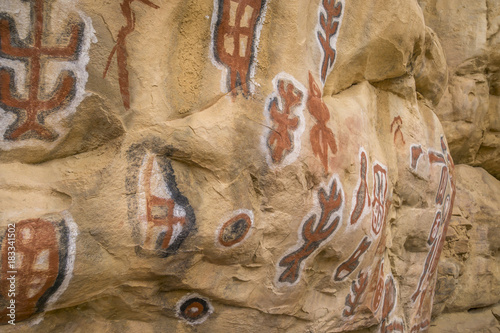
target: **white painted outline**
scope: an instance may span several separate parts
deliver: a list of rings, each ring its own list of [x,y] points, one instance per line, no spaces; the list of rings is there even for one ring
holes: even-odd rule
[[[214,38],[215,30],[219,12],[219,1],[229,1],[227,0],[213,0],[213,10],[211,22],[211,38],[209,48],[209,57],[213,65],[217,68],[222,71],[220,86],[220,91],[226,94],[229,93],[227,82],[228,82],[229,71],[227,67],[220,63],[216,59],[214,46],[215,42]],[[259,19],[256,23],[254,34],[254,40],[252,54],[253,52],[253,62],[251,63],[248,75],[249,82],[248,83],[248,87],[250,94],[255,94],[255,86],[258,86],[258,83],[254,82],[255,70],[258,60],[257,58],[260,41],[260,36],[263,24],[264,23],[268,4],[270,0],[262,0],[265,1]]]
[[[304,113],[306,106],[306,102],[308,98],[308,91],[301,83],[288,73],[284,72],[280,72],[272,80],[274,90],[266,99],[264,110],[264,115],[267,126],[264,126],[264,132],[261,138],[261,148],[264,151],[267,164],[273,169],[284,167],[296,161],[300,153],[301,147],[301,138],[305,130],[306,124]],[[281,80],[291,82],[303,95],[301,103],[293,108],[292,113],[299,118],[299,124],[297,128],[293,133],[293,150],[286,155],[280,163],[274,163],[272,160],[271,153],[267,144],[268,137],[271,132],[274,123],[271,120],[269,110],[270,104],[275,97],[278,102],[278,107],[282,110],[283,106],[281,97],[279,94],[278,82]]]
[[[291,287],[297,285],[301,279],[302,273],[305,263],[311,260],[326,244],[330,242],[342,227],[343,219],[343,213],[345,205],[345,199],[346,201],[344,190],[338,174],[333,174],[327,186],[323,181],[316,189],[312,208],[308,214],[303,219],[297,231],[297,241],[295,245],[287,250],[279,259],[276,263],[276,274],[274,280],[275,287]],[[341,205],[337,211],[331,215],[328,221],[328,225],[334,221],[336,217],[339,217],[339,222],[337,227],[328,238],[327,238],[305,259],[300,263],[298,277],[294,283],[283,282],[279,282],[279,278],[286,269],[287,268],[279,266],[279,262],[285,257],[301,248],[305,244],[302,235],[303,226],[312,215],[316,214],[315,227],[318,223],[322,212],[318,196],[319,190],[322,188],[325,192],[329,193],[335,180],[337,183],[337,191],[342,198],[342,202]]]
[[[333,1],[342,3],[342,10],[339,18],[338,19],[339,24],[338,25],[337,33],[333,35],[330,39],[330,47],[335,50],[336,54],[335,58],[330,68],[327,68],[326,76],[324,82],[321,78],[321,68],[323,63],[325,59],[325,52],[324,52],[318,37],[318,32],[325,38],[325,32],[320,24],[320,15],[323,14],[327,17],[327,13],[322,4],[323,0],[320,0],[318,7],[318,15],[316,28],[314,31],[315,35],[315,39],[319,47],[321,54],[321,60],[319,64],[319,80],[324,87],[327,80],[335,65],[337,58],[337,53],[338,55],[336,44],[340,33],[344,15],[345,9],[345,0],[330,0]]]
[[[215,239],[214,243],[217,248],[225,249],[225,250],[236,247],[240,245],[247,240],[252,233],[254,226],[254,215],[252,210],[246,209],[239,209],[234,211],[229,214],[224,215],[215,231]],[[245,214],[250,217],[251,225],[248,231],[245,236],[241,241],[230,246],[223,246],[219,241],[219,234],[221,229],[225,223],[239,214]]]
[[[196,293],[192,293],[186,295],[179,300],[176,305],[176,317],[180,319],[191,326],[198,325],[206,321],[211,314],[213,313],[214,309],[212,305],[208,299]],[[208,311],[206,315],[203,317],[195,321],[189,321],[180,315],[181,310],[180,309],[181,305],[186,301],[191,298],[195,298],[194,297],[202,299],[206,302],[208,307]]]
[[[7,151],[18,148],[25,147],[36,147],[42,145],[48,149],[52,149],[63,139],[70,129],[62,125],[64,119],[75,113],[78,106],[90,93],[85,93],[85,88],[88,78],[88,73],[86,67],[90,59],[88,55],[91,43],[97,43],[94,29],[90,18],[80,11],[75,9],[76,6],[75,1],[67,0],[58,0],[51,5],[53,6],[60,5],[59,11],[65,16],[62,20],[66,25],[69,21],[67,19],[71,13],[76,13],[84,25],[84,34],[83,34],[80,52],[76,61],[65,61],[55,60],[47,62],[43,72],[45,74],[43,78],[40,78],[41,84],[45,83],[44,91],[52,91],[56,84],[59,76],[62,71],[70,71],[75,75],[76,83],[75,96],[66,107],[50,114],[45,117],[45,124],[60,136],[52,142],[46,142],[42,140],[32,138],[19,141],[10,141],[2,139],[6,130],[16,119],[15,115],[0,108],[0,149]],[[0,58],[0,66],[7,67],[13,69],[16,77],[15,82],[16,88],[22,97],[26,97],[27,90],[25,85],[27,69],[25,67],[23,62],[2,58]],[[28,10],[26,14],[16,16],[30,18],[30,11],[31,6],[24,8],[21,6],[14,8],[18,2],[13,4],[9,2],[10,12],[19,12]],[[14,16],[18,31],[26,30],[30,29],[32,25],[31,19],[29,19],[27,24],[23,24]],[[56,22],[60,22],[57,17],[51,17],[51,21]],[[23,25],[29,27],[26,29],[18,29]],[[61,27],[60,31],[61,33],[65,30]],[[56,73],[50,76],[49,73]],[[0,7],[0,10],[4,11],[4,9]]]

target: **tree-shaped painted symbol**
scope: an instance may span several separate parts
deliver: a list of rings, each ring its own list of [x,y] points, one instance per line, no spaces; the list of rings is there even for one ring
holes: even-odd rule
[[[27,99],[21,98],[15,88],[15,76],[13,70],[5,67],[0,67],[0,107],[6,111],[14,114],[17,118],[7,129],[4,134],[4,140],[16,141],[33,138],[48,141],[54,141],[59,135],[45,124],[46,116],[61,109],[74,98],[76,81],[75,75],[70,71],[63,71],[59,75],[55,89],[47,95],[43,90],[41,78],[43,64],[48,60],[73,61],[77,59],[84,28],[83,24],[71,24],[69,42],[64,46],[49,46],[43,45],[44,35],[44,17],[49,10],[44,10],[44,5],[49,5],[51,1],[37,0],[31,0],[32,26],[31,36],[24,41],[20,39],[13,19],[5,14],[0,14],[0,57],[22,61],[28,64],[27,85],[29,89]]]
[[[317,123],[312,128],[310,132],[310,139],[312,148],[314,155],[318,156],[320,159],[326,172],[328,172],[328,149],[334,154],[337,152],[337,147],[334,135],[331,129],[326,125],[330,118],[330,113],[326,105],[322,99],[320,88],[316,83],[311,73],[309,71],[309,92],[307,104],[307,107],[312,116],[316,119]]]
[[[321,81],[324,83],[328,74],[332,69],[335,61],[336,55],[335,45],[332,42],[332,38],[337,34],[340,23],[343,8],[342,3],[335,0],[322,0],[322,5],[324,9],[325,13],[321,13],[319,21],[320,28],[317,33],[317,37],[323,52],[323,58],[320,70]]]
[[[288,83],[285,87],[285,82],[282,80],[278,80],[278,86],[279,96],[271,100],[268,107],[271,118],[276,125],[273,126],[273,130],[269,136],[267,142],[268,147],[271,152],[272,161],[275,163],[281,162],[285,156],[293,150],[293,131],[296,130],[299,124],[299,118],[293,115],[292,109],[298,106],[302,103],[303,93],[294,86],[293,83]],[[279,110],[279,105],[278,98],[281,99],[282,110]]]
[[[321,209],[321,213],[318,220],[317,214],[313,214],[304,222],[300,233],[303,243],[298,249],[287,255],[280,260],[279,266],[285,268],[278,278],[279,283],[295,284],[298,281],[302,264],[311,254],[319,248],[321,244],[334,234],[340,223],[340,217],[337,212],[342,212],[343,202],[343,193],[339,179],[334,179],[331,186],[330,190],[322,188],[318,191],[318,199]]]

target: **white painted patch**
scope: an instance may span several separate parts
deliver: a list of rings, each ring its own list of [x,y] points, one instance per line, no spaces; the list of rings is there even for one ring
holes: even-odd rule
[[[35,260],[35,262],[33,266],[33,269],[37,271],[47,271],[49,268],[49,251],[50,250],[46,249],[40,252],[37,256]]]
[[[76,79],[76,89],[74,98],[62,109],[56,111],[45,117],[45,125],[55,131],[59,136],[54,142],[48,142],[37,139],[29,139],[17,141],[3,140],[5,131],[16,119],[15,115],[0,108],[0,149],[7,150],[23,147],[34,147],[42,145],[48,149],[54,148],[70,129],[62,125],[65,119],[75,112],[78,106],[88,94],[84,91],[88,78],[86,67],[89,61],[88,51],[92,42],[96,44],[97,40],[90,17],[75,9],[76,7],[75,1],[69,0],[59,0],[52,3],[50,14],[46,12],[44,18],[50,17],[51,25],[45,28],[44,35],[51,34],[57,35],[65,31],[66,26],[60,26],[61,22],[65,25],[69,24],[67,18],[73,14],[77,14],[84,25],[84,32],[78,58],[74,61],[61,61],[56,58],[52,60],[43,62],[42,72],[44,76],[40,78],[40,84],[44,87],[44,91],[52,91],[57,83],[57,79],[62,71],[71,71]],[[19,0],[11,0],[5,5],[0,5],[0,12],[6,12],[14,18],[17,29],[20,33],[20,38],[24,39],[33,28],[30,16],[30,4]],[[23,62],[0,57],[0,67],[12,68],[15,74],[15,88],[22,99],[27,98],[27,68]]]
[[[261,138],[261,148],[265,154],[267,164],[273,169],[284,167],[294,162],[299,156],[301,148],[301,138],[306,126],[305,122],[304,111],[308,95],[308,91],[302,84],[289,74],[284,72],[281,72],[275,76],[272,82],[273,82],[274,91],[267,97],[264,109],[264,115],[267,127],[264,127],[264,132]],[[270,104],[274,98],[277,98],[279,110],[283,110],[283,105],[281,97],[279,94],[278,82],[281,80],[293,84],[297,90],[301,92],[303,96],[300,104],[295,106],[291,111],[291,115],[297,116],[299,119],[299,123],[296,130],[292,131],[293,137],[293,150],[286,155],[281,162],[277,164],[272,161],[271,153],[267,143],[268,138],[272,130],[274,124],[271,119],[269,110]]]
[[[170,239],[168,246],[171,246],[176,240],[182,231],[183,230],[183,226],[179,223],[177,223],[172,226],[173,230],[172,232],[172,236]]]

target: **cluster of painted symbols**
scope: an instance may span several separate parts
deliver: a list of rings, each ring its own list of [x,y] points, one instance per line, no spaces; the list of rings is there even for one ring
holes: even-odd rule
[[[437,171],[440,176],[439,183],[435,197],[435,204],[436,210],[435,217],[428,235],[427,242],[430,249],[424,263],[423,269],[417,286],[411,298],[412,302],[416,306],[417,310],[411,320],[411,332],[416,332],[428,328],[430,324],[430,318],[437,275],[437,268],[451,216],[456,192],[454,177],[454,166],[453,161],[449,153],[443,136],[442,135],[440,149],[436,150],[430,148],[426,151],[420,144],[411,146],[410,157],[410,167],[413,172],[421,176],[430,169],[431,174]]]
[[[427,329],[429,325],[437,265],[451,215],[455,192],[452,160],[442,137],[440,150],[426,149],[418,144],[410,145],[410,171],[416,174],[438,171],[440,178],[435,198],[436,213],[427,240],[429,249],[417,287],[411,297],[415,310],[408,324],[395,311],[398,300],[398,282],[385,264],[386,222],[391,194],[387,167],[373,158],[360,146],[358,182],[352,193],[345,193],[340,177],[329,170],[338,148],[330,111],[323,99],[322,87],[333,69],[336,58],[336,44],[345,9],[345,0],[319,0],[317,23],[314,33],[321,59],[317,69],[306,73],[309,82],[303,84],[287,73],[278,73],[273,80],[273,90],[264,104],[264,115],[267,125],[261,145],[268,165],[276,170],[297,161],[302,145],[301,139],[306,127],[305,109],[312,119],[307,144],[329,181],[315,188],[313,206],[301,220],[295,243],[277,259],[275,285],[279,288],[287,288],[300,283],[306,263],[327,244],[344,234],[369,226],[359,243],[355,243],[337,267],[332,267],[331,279],[335,283],[344,283],[349,278],[353,280],[341,315],[344,321],[352,321],[359,312],[368,309],[378,319],[380,332],[402,332],[407,325],[414,332]],[[5,11],[0,13],[0,146],[6,149],[39,142],[52,143],[60,139],[66,131],[61,123],[67,122],[84,97],[87,78],[86,68],[93,31],[90,18],[72,8],[66,8],[60,35],[52,30],[52,26],[47,23],[55,6],[62,6],[59,0],[27,0],[30,12],[28,22],[23,22]],[[128,169],[125,183],[128,201],[128,216],[138,256],[154,256],[164,258],[174,255],[196,229],[196,217],[189,201],[179,190],[171,158],[173,149],[157,138],[150,138],[129,147],[127,154]],[[65,212],[19,221],[7,230],[1,246],[1,275],[16,274],[18,281],[17,300],[21,306],[17,308],[17,321],[24,320],[44,311],[65,291],[71,278],[75,259],[77,228],[69,213]],[[253,81],[261,30],[270,0],[214,0],[211,28],[210,57],[214,65],[223,71],[221,91],[248,98],[255,92]],[[159,6],[149,0],[123,0],[120,6],[126,24],[119,29],[115,45],[110,51],[103,73],[105,78],[116,55],[119,88],[124,108],[130,109],[130,93],[127,63],[127,37],[135,31],[136,16],[131,5],[134,1],[146,11],[160,10]],[[240,208],[222,218],[214,233],[215,244],[223,251],[239,246],[251,237],[255,222],[252,210]],[[202,324],[215,310],[208,298],[195,294],[189,294],[177,301],[176,316],[190,325]],[[390,126],[395,144],[407,148],[402,129],[403,119],[397,115]],[[8,304],[10,281],[3,278],[0,284],[1,304]],[[22,0],[13,0],[11,12],[23,11]],[[7,324],[9,309],[2,305],[0,323]],[[28,25],[26,37],[21,34],[19,24]],[[12,258],[12,248],[16,249],[15,262]],[[49,70],[57,74],[47,75]],[[344,210],[350,214],[344,218]]]

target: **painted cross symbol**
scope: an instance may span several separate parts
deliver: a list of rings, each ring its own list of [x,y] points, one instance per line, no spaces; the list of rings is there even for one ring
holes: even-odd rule
[[[29,62],[29,82],[28,80],[29,93],[27,99],[20,99],[14,89],[14,73],[11,69],[0,68],[0,105],[4,110],[16,114],[17,120],[5,131],[4,138],[11,141],[34,137],[41,140],[54,141],[58,135],[44,124],[44,119],[46,115],[59,109],[74,97],[74,89],[76,81],[73,73],[68,71],[62,72],[59,77],[57,86],[51,93],[48,99],[41,98],[41,83],[40,77],[43,59],[56,58],[60,60],[75,60],[83,31],[83,26],[76,24],[72,24],[69,43],[63,47],[52,47],[42,45],[44,33],[44,0],[31,0],[32,7],[34,43],[30,46],[19,39],[13,20],[8,17],[0,18],[0,56]]]
[[[146,168],[145,182],[146,194],[146,201],[148,230],[145,241],[145,246],[152,248],[168,249],[175,236],[174,231],[175,225],[179,224],[182,228],[186,222],[186,217],[176,214],[176,203],[173,198],[164,198],[156,196],[152,192],[152,179],[155,160],[155,156],[151,156],[148,160]],[[159,235],[155,237],[151,234],[156,234],[154,231],[155,227],[166,227],[167,229],[163,236],[163,231]]]

